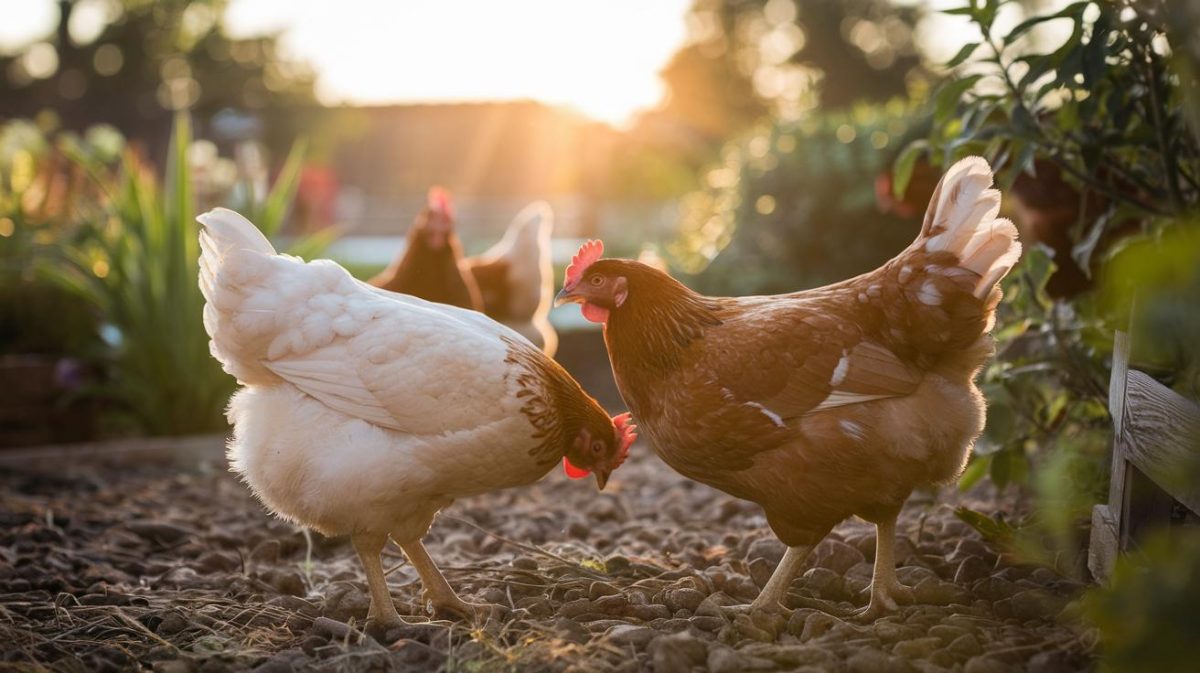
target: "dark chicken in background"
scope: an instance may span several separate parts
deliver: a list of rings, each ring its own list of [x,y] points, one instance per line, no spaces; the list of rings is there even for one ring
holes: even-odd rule
[[[908,248],[878,269],[830,286],[778,296],[718,298],[699,295],[659,270],[631,260],[603,259],[600,241],[586,243],[570,265],[559,301],[581,303],[584,317],[604,324],[606,344],[619,391],[659,457],[683,475],[763,506],[771,529],[789,548],[751,610],[774,608],[785,602],[789,586],[810,551],[843,519],[856,515],[877,525],[877,546],[869,605],[858,612],[861,618],[875,618],[912,593],[895,579],[894,547],[898,512],[914,488],[950,482],[959,475],[985,420],[985,400],[973,380],[994,349],[990,333],[1001,294],[998,284],[1020,257],[1017,229],[1007,220],[997,218],[1001,200],[986,160],[973,156],[952,166],[932,196],[920,234]]]
[[[426,300],[474,310],[482,310],[483,306],[479,290],[472,275],[464,269],[461,243],[454,228],[454,210],[448,191],[436,186],[429,190],[427,205],[416,218],[407,235],[407,244],[402,253],[392,264],[369,281],[372,285],[387,290],[415,296]]]

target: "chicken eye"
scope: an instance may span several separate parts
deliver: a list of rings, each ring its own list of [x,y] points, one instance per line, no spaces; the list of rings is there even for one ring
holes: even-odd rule
[[[602,452],[603,448],[603,443],[598,440],[593,442],[591,448],[592,452],[598,454]]]
[[[595,275],[590,278],[590,284],[594,286],[598,286],[602,285],[604,281],[603,276]]]

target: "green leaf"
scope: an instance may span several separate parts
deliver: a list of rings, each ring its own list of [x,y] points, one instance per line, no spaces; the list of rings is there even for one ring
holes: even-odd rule
[[[1010,543],[1016,537],[1016,529],[1008,523],[985,514],[965,507],[960,507],[955,510],[956,517],[980,533],[986,540],[1003,545]]]
[[[1011,467],[1011,451],[1006,449],[992,455],[990,463],[989,477],[999,490],[1003,490],[1010,483]]]
[[[1041,23],[1061,18],[1072,17],[1080,17],[1090,3],[1088,0],[1071,4],[1057,12],[1047,15],[1034,16],[1022,22],[1013,28],[1003,39],[1005,47],[1009,45],[1022,35]]]
[[[261,213],[255,222],[267,237],[275,236],[282,226],[299,184],[299,177],[307,147],[307,140],[301,139],[294,143],[280,173],[265,200]]]
[[[971,461],[960,477],[958,483],[958,489],[964,492],[969,490],[984,477],[987,475],[990,469],[991,455],[978,456],[977,454]]]
[[[916,160],[930,148],[927,140],[916,140],[908,145],[897,158],[893,166],[893,194],[898,199],[902,199],[911,180]]]
[[[934,119],[936,124],[942,124],[949,118],[966,92],[970,90],[984,75],[978,74],[952,80],[943,86],[936,95]]]
[[[954,57],[945,63],[945,68],[953,68],[965,62],[982,43],[976,42],[966,44],[958,51]]]

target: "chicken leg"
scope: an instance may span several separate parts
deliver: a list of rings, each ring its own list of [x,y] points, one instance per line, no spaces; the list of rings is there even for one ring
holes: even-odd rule
[[[429,555],[422,542],[418,539],[407,543],[401,543],[400,546],[416,570],[423,584],[426,598],[432,603],[436,616],[452,615],[471,621],[475,619],[481,606],[468,603],[462,600],[450,586],[443,575]]]
[[[387,534],[357,533],[352,538],[353,545],[365,569],[370,597],[370,605],[368,613],[368,621],[379,627],[386,629],[405,624],[397,612],[388,590],[380,555],[388,539]]]
[[[749,605],[741,605],[727,606],[721,609],[727,612],[735,614],[756,613],[767,611],[777,611],[785,608],[785,600],[792,581],[813,547],[809,545],[803,545],[788,548],[780,562],[758,597]]]
[[[911,588],[900,584],[896,577],[894,552],[896,531],[896,516],[892,516],[884,521],[876,523],[877,536],[875,561],[870,589],[870,600],[867,606],[855,612],[852,616],[863,621],[872,621],[886,613],[897,609],[896,597],[911,603],[913,596]]]

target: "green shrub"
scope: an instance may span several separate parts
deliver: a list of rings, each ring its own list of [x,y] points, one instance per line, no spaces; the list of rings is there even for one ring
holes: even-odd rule
[[[717,294],[748,294],[792,291],[844,279],[878,266],[911,242],[919,227],[919,213],[907,218],[880,212],[876,200],[876,180],[918,121],[912,109],[901,101],[879,106],[860,106],[845,112],[829,113],[793,123],[778,122],[758,129],[742,140],[732,142],[723,149],[721,162],[706,174],[707,187],[684,198],[679,238],[667,249],[674,263],[685,272],[699,275],[693,282],[701,290]]]

